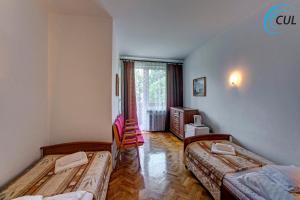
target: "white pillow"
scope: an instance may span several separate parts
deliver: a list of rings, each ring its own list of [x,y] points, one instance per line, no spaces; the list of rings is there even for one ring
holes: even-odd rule
[[[72,168],[80,166],[88,163],[88,160],[85,152],[79,152],[64,156],[56,161],[55,166],[55,174],[56,174],[62,171]]]
[[[238,181],[249,188],[257,194],[267,200],[294,200],[293,196],[287,191],[279,185],[271,180],[270,178],[259,171],[257,172],[252,172],[244,174],[238,177]]]
[[[286,190],[290,192],[296,192],[296,193],[300,192],[300,167],[292,166],[294,165],[288,166],[272,165],[268,165],[263,167],[262,172],[263,173],[269,177],[272,180],[278,184]]]

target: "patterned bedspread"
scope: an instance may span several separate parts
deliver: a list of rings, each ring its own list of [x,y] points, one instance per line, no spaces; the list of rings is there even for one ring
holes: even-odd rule
[[[215,200],[220,200],[220,192],[224,176],[227,174],[241,171],[253,168],[260,167],[271,162],[235,144],[228,141],[222,140],[217,141],[202,141],[194,142],[187,146],[185,153],[185,159],[186,165],[206,188],[211,194]],[[236,156],[230,155],[225,155],[215,154],[211,153],[211,145],[216,142],[220,143],[229,144],[233,145],[236,152]]]
[[[87,152],[87,156],[89,161],[87,164],[55,174],[54,171],[55,165],[55,161],[64,155],[49,155],[44,157],[32,168],[2,191],[0,193],[0,200],[10,200],[10,199],[26,195],[42,195],[46,197],[69,192],[78,191],[86,191],[93,194],[95,200],[105,200],[110,176],[112,170],[111,155],[109,152],[102,151],[104,152]]]

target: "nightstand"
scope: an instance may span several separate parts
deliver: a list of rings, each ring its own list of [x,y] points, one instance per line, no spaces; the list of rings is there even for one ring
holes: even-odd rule
[[[185,137],[190,137],[194,136],[201,135],[209,134],[209,127],[205,126],[206,125],[200,126],[195,126],[195,125],[191,123],[192,124],[186,124],[185,127]]]

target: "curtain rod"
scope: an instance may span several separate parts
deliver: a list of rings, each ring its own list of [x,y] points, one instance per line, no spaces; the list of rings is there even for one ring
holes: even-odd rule
[[[121,55],[120,60],[132,60],[137,61],[152,62],[170,63],[179,63],[181,64],[185,61],[182,60],[172,59],[167,59],[155,58],[139,57],[126,56],[122,56]]]

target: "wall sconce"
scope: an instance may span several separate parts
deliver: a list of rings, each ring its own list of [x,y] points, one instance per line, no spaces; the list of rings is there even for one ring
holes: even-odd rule
[[[232,87],[238,87],[240,85],[241,81],[241,75],[240,73],[236,71],[236,72],[231,73],[231,74],[229,78],[229,82]]]

